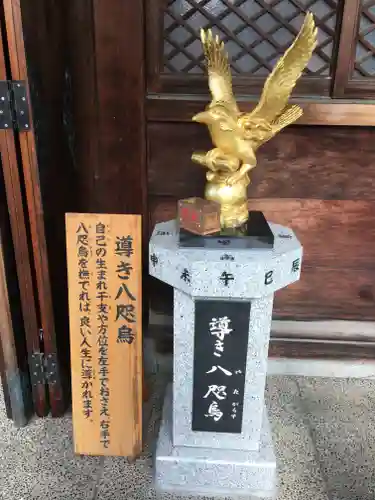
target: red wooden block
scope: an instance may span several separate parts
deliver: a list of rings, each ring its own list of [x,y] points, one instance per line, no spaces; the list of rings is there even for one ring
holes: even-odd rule
[[[206,235],[218,232],[220,231],[220,205],[216,202],[196,197],[180,200],[178,201],[178,218],[180,227],[195,234]]]

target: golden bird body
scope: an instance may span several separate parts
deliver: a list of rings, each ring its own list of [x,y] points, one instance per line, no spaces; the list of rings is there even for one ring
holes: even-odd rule
[[[209,86],[212,97],[212,101],[204,111],[195,115],[192,120],[207,125],[215,148],[205,153],[193,153],[192,160],[208,168],[205,197],[221,203],[221,227],[236,227],[243,224],[248,219],[247,198],[247,187],[250,181],[248,172],[256,166],[256,150],[286,126],[296,121],[302,114],[302,109],[296,105],[289,105],[288,101],[292,91],[311,57],[317,40],[317,31],[312,13],[308,13],[298,35],[291,46],[279,60],[266,80],[259,103],[250,113],[244,113],[239,110],[232,89],[232,80],[228,56],[224,48],[224,44],[218,37],[214,37],[211,30],[201,30],[201,38],[207,66]]]

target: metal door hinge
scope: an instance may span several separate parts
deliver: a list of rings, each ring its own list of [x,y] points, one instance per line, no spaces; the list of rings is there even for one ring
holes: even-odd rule
[[[25,81],[14,81],[0,80],[0,129],[11,129],[21,131],[27,131],[31,130],[29,109]]]
[[[36,352],[31,354],[29,358],[29,363],[30,377],[32,385],[35,386],[39,384],[52,384],[57,382],[58,374],[58,364],[57,357],[56,353],[46,354],[40,352]]]

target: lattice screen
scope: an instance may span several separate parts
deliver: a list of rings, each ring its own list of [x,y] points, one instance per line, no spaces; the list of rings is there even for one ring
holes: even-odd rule
[[[204,72],[204,65],[199,37],[200,28],[212,27],[226,43],[226,47],[230,55],[233,72],[243,75],[264,75],[270,72],[276,61],[293,40],[301,26],[306,10],[314,12],[319,31],[318,46],[305,73],[316,75],[329,75],[331,71],[332,52],[335,35],[337,4],[342,0],[169,0],[164,16],[164,72],[169,73],[198,74]]]
[[[355,59],[354,72],[353,76],[359,78],[375,76],[375,0],[366,1],[362,0],[362,8],[360,16],[358,38],[356,48],[356,55]]]

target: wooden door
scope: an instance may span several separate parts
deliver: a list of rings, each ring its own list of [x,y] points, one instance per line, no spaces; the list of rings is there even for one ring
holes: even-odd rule
[[[171,313],[172,291],[147,278],[147,243],[150,232],[156,222],[174,217],[178,198],[203,194],[204,173],[189,160],[195,148],[210,148],[210,142],[205,129],[191,122],[191,116],[208,102],[207,86],[199,37],[199,27],[212,27],[222,35],[234,62],[235,89],[244,110],[251,109],[258,97],[260,89],[275,60],[285,49],[296,34],[308,7],[315,13],[319,30],[319,43],[314,57],[296,90],[294,100],[304,106],[305,114],[299,124],[286,130],[262,149],[249,191],[250,202],[265,213],[269,219],[294,227],[306,250],[302,281],[277,294],[274,317],[307,321],[341,319],[375,321],[373,260],[375,204],[373,156],[374,152],[374,106],[370,103],[341,101],[345,93],[343,48],[347,42],[347,20],[352,0],[275,0],[271,2],[262,0],[136,0],[128,3],[121,0],[44,1],[36,2],[3,0],[9,51],[9,78],[28,80],[33,118],[33,133],[19,133],[19,148],[29,216],[37,290],[36,298],[44,333],[44,348],[47,354],[59,354],[59,367],[66,374],[50,382],[49,389],[53,413],[58,415],[64,406],[62,380],[69,382],[68,327],[63,213],[76,211],[142,214],[144,231],[145,297],[149,291],[152,306],[158,313]],[[329,353],[329,344],[317,348],[317,342],[295,344],[289,337],[287,346],[274,338],[270,348],[282,355]],[[370,2],[356,2],[368,20]],[[358,79],[358,71],[350,77],[349,93]],[[361,33],[368,44],[368,31],[352,31]]]
[[[305,248],[304,266],[301,281],[276,294],[274,319],[309,321],[342,319],[368,321],[375,321],[375,294],[372,249],[375,244],[375,202],[373,157],[375,133],[373,128],[347,127],[370,124],[362,114],[362,120],[351,120],[349,110],[363,109],[361,102],[343,103],[343,74],[349,78],[346,95],[353,91],[354,85],[374,91],[375,87],[371,74],[374,57],[370,43],[374,33],[373,2],[354,0],[287,1],[239,0],[166,0],[157,2],[146,0],[146,36],[147,94],[146,99],[148,196],[151,227],[158,221],[167,220],[176,215],[176,199],[204,193],[204,172],[190,161],[192,150],[208,150],[211,146],[205,127],[191,123],[191,117],[208,103],[207,81],[199,35],[200,28],[212,28],[225,42],[232,61],[234,88],[243,110],[250,110],[258,98],[262,85],[277,59],[285,50],[296,35],[307,10],[314,12],[318,30],[318,45],[310,62],[293,95],[293,100],[303,106],[306,114],[298,123],[282,132],[259,151],[257,168],[253,172],[248,192],[250,206],[263,211],[268,219],[294,228]],[[296,344],[292,338],[280,339],[273,338],[270,351],[283,355],[313,355],[332,352],[330,344],[317,349],[317,340]],[[168,288],[154,281],[153,306],[158,313],[171,314],[172,294]],[[345,68],[349,59],[342,54],[353,54],[358,44],[367,51],[366,66],[358,55],[354,73]],[[367,78],[357,82],[367,67]],[[349,37],[348,24],[355,28]]]
[[[304,117],[295,125],[277,136],[259,152],[259,165],[254,171],[248,197],[253,206],[264,211],[268,219],[294,227],[306,250],[302,281],[276,294],[275,319],[308,321],[344,319],[366,321],[375,321],[375,297],[372,249],[375,243],[375,201],[373,156],[375,152],[375,116],[373,103],[360,101],[343,101],[345,61],[341,54],[346,45],[352,50],[357,42],[355,35],[348,41],[347,16],[362,5],[367,22],[372,13],[369,1],[349,0],[136,0],[132,2],[110,0],[105,4],[96,0],[68,1],[69,66],[72,88],[72,119],[76,136],[72,150],[80,181],[79,190],[84,210],[141,213],[144,218],[144,257],[147,264],[147,239],[155,223],[175,217],[177,199],[204,193],[204,172],[190,161],[192,150],[210,148],[210,142],[205,128],[191,122],[191,117],[208,102],[207,82],[199,36],[200,27],[212,27],[225,41],[233,62],[235,91],[244,110],[250,110],[258,98],[261,87],[278,56],[283,53],[297,33],[307,8],[314,12],[319,30],[319,44],[305,74],[297,86],[293,99],[305,109]],[[349,353],[358,356],[358,337],[350,348],[327,343],[320,345],[318,338],[293,340],[292,336],[283,334],[286,339],[273,338],[270,351],[283,355],[325,355]],[[146,277],[144,290],[149,293],[152,310],[164,317],[172,312],[172,289]]]
[[[29,377],[27,348],[26,347],[25,329],[28,325],[23,320],[23,313],[21,304],[19,284],[17,278],[17,269],[8,212],[7,201],[3,172],[1,168],[0,175],[0,371],[7,413],[8,417],[12,419],[17,427],[25,425],[32,412],[33,405],[31,387]],[[42,410],[37,399],[37,410]]]
[[[46,367],[53,365],[53,372],[45,378],[52,415],[60,415],[70,400],[70,369],[64,215],[68,212],[141,213],[145,218],[143,225],[147,240],[147,214],[144,111],[145,95],[143,44],[144,31],[142,2],[112,1],[110,7],[96,0],[69,1],[43,0],[35,4],[25,0],[2,0],[3,14],[3,28],[6,35],[6,78],[26,81],[30,102],[31,128],[29,132],[5,132],[15,152],[12,161],[19,160],[19,177],[14,183],[25,195],[24,204],[32,248],[29,260],[17,254],[17,264],[21,269],[28,261],[33,288],[20,287],[31,292],[23,307],[30,306],[32,296],[37,310],[34,323],[27,331],[29,356],[36,351],[44,358]],[[26,281],[29,274],[20,272],[21,278]],[[143,255],[146,262],[147,245]],[[39,414],[49,411],[47,406]],[[12,225],[14,231],[20,226]]]
[[[17,363],[21,363],[19,377],[28,375],[28,366],[26,371],[25,358],[27,362],[26,365],[37,355],[41,352],[39,315],[37,300],[35,294],[32,256],[30,250],[27,217],[23,187],[23,178],[19,153],[17,135],[11,127],[7,130],[0,130],[0,147],[2,171],[2,176],[6,198],[6,208],[9,213],[9,219],[11,231],[11,239],[8,235],[6,227],[6,216],[2,217],[3,224],[2,228],[4,240],[4,255],[3,305],[4,311],[8,309],[7,304],[7,294],[16,304],[17,299],[6,289],[10,279],[18,280],[22,319],[22,327],[17,320],[17,330],[13,330],[13,325],[9,310],[5,312],[8,316],[4,318],[6,322],[2,335],[3,368],[6,381],[11,373],[17,374]],[[48,404],[46,396],[46,390],[44,382],[35,380],[31,385],[33,405],[35,412],[42,417],[48,413]],[[0,48],[0,81],[5,82],[11,78],[9,73],[8,64],[7,37],[3,21],[1,25]],[[14,251],[16,275],[10,276],[9,271],[12,267],[12,262],[4,256],[13,244]],[[18,350],[18,341],[15,337],[15,331],[21,337],[24,329],[27,348],[27,353],[22,349]],[[8,382],[6,391],[9,395],[9,405],[11,405],[11,394],[12,390]],[[3,86],[2,96],[6,100],[9,94]],[[19,421],[13,410],[9,413]],[[21,386],[23,382],[19,381],[18,385]]]
[[[41,368],[43,373],[35,384],[38,392],[37,413],[44,416],[50,409],[53,416],[61,415],[66,407],[70,386],[69,377],[63,374],[69,372],[69,362],[64,218],[65,211],[75,210],[74,185],[71,181],[72,162],[69,147],[69,116],[63,111],[66,107],[68,82],[65,75],[64,28],[64,11],[58,2],[39,2],[33,5],[26,1],[3,0],[3,30],[6,72],[0,79],[25,82],[31,124],[29,130],[2,132],[8,155],[8,169],[4,167],[5,175],[14,176],[9,186],[8,205],[11,210],[19,210],[12,226],[23,306],[28,314],[25,321],[29,321],[26,331],[31,377]],[[16,190],[17,202],[10,198]],[[31,248],[26,248],[30,240]],[[34,372],[35,362],[38,368]]]

